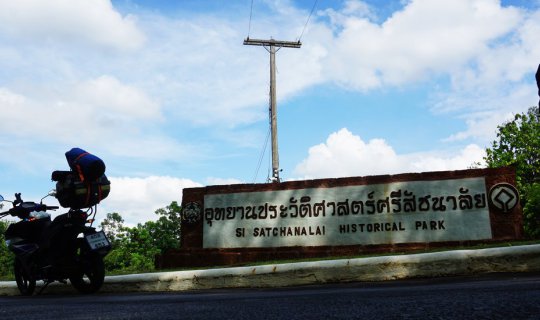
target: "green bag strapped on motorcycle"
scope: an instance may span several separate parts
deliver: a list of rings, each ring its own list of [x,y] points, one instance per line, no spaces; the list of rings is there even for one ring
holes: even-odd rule
[[[77,173],[72,171],[54,171],[52,174],[52,180],[57,181],[56,186],[56,196],[61,206],[65,208],[78,209],[89,208],[99,203],[109,195],[110,191],[110,182],[104,174],[100,177],[92,181],[82,181]]]

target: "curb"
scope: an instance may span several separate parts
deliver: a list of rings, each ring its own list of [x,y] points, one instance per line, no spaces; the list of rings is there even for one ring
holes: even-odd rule
[[[143,292],[195,290],[221,288],[259,287],[279,287],[301,285],[361,281],[382,281],[411,278],[452,276],[507,272],[540,272],[540,244],[521,246],[472,250],[458,250],[444,252],[348,259],[238,267],[198,270],[112,276],[106,277],[105,282],[100,292]],[[0,282],[0,295],[19,295],[15,281]],[[69,286],[54,282],[44,291],[48,293],[75,293],[74,289]]]

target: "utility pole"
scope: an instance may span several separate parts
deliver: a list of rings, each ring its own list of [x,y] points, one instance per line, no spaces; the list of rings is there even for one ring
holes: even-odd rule
[[[249,37],[244,40],[244,45],[250,45],[263,46],[270,54],[270,120],[271,130],[272,152],[272,182],[276,183],[280,182],[279,173],[279,157],[278,152],[277,129],[277,115],[276,92],[275,60],[275,53],[283,47],[290,48],[301,48],[301,41],[294,42],[290,41],[279,41],[272,39],[268,40],[250,39]]]

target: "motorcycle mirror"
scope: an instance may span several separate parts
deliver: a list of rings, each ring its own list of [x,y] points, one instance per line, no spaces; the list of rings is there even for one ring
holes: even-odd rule
[[[51,196],[55,197],[56,195],[56,190],[54,189],[50,191],[49,191],[46,196],[45,196],[41,199],[40,203],[42,203],[44,199],[50,196]]]

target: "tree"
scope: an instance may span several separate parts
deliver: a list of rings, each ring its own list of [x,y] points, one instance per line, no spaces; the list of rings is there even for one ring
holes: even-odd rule
[[[111,241],[112,246],[112,250],[105,258],[105,265],[108,271],[136,272],[145,271],[150,271],[154,269],[155,256],[168,250],[174,248],[178,248],[180,244],[180,227],[181,223],[180,218],[181,208],[176,202],[172,202],[168,207],[158,209],[155,213],[160,217],[155,221],[148,221],[143,224],[139,224],[134,227],[127,227],[123,226],[124,220],[119,213],[111,213],[107,214],[107,218],[101,223],[102,228],[105,232]]]
[[[5,243],[4,233],[9,225],[11,223],[4,221],[0,221],[0,277],[8,277],[12,275],[14,256],[11,252],[7,247]]]
[[[516,170],[516,179],[518,191],[520,192],[522,205],[524,214],[524,229],[527,236],[536,238],[540,237],[540,126],[540,110],[536,107],[532,107],[525,113],[515,115],[514,119],[498,127],[497,140],[493,142],[491,148],[486,149],[486,156],[484,159],[490,168],[505,166],[514,166]]]
[[[524,216],[524,228],[528,236],[534,238],[540,238],[540,183],[534,183],[529,187],[528,194],[528,198],[526,203],[523,208]]]
[[[155,213],[160,217],[155,222],[151,221],[145,223],[145,227],[150,233],[156,246],[162,254],[170,249],[179,248],[180,244],[181,220],[181,208],[175,200],[170,205],[165,208],[157,209]]]
[[[114,247],[116,242],[119,241],[122,236],[123,230],[123,226],[124,220],[119,213],[113,212],[115,213],[108,213],[106,218],[101,223],[102,230],[103,230],[113,246]]]
[[[145,225],[139,224],[134,227],[121,227],[114,241],[112,241],[112,250],[105,258],[104,262],[107,270],[112,271],[116,270],[124,272],[133,272],[150,271],[154,269],[154,261],[155,257],[159,252],[154,243],[155,242]]]

